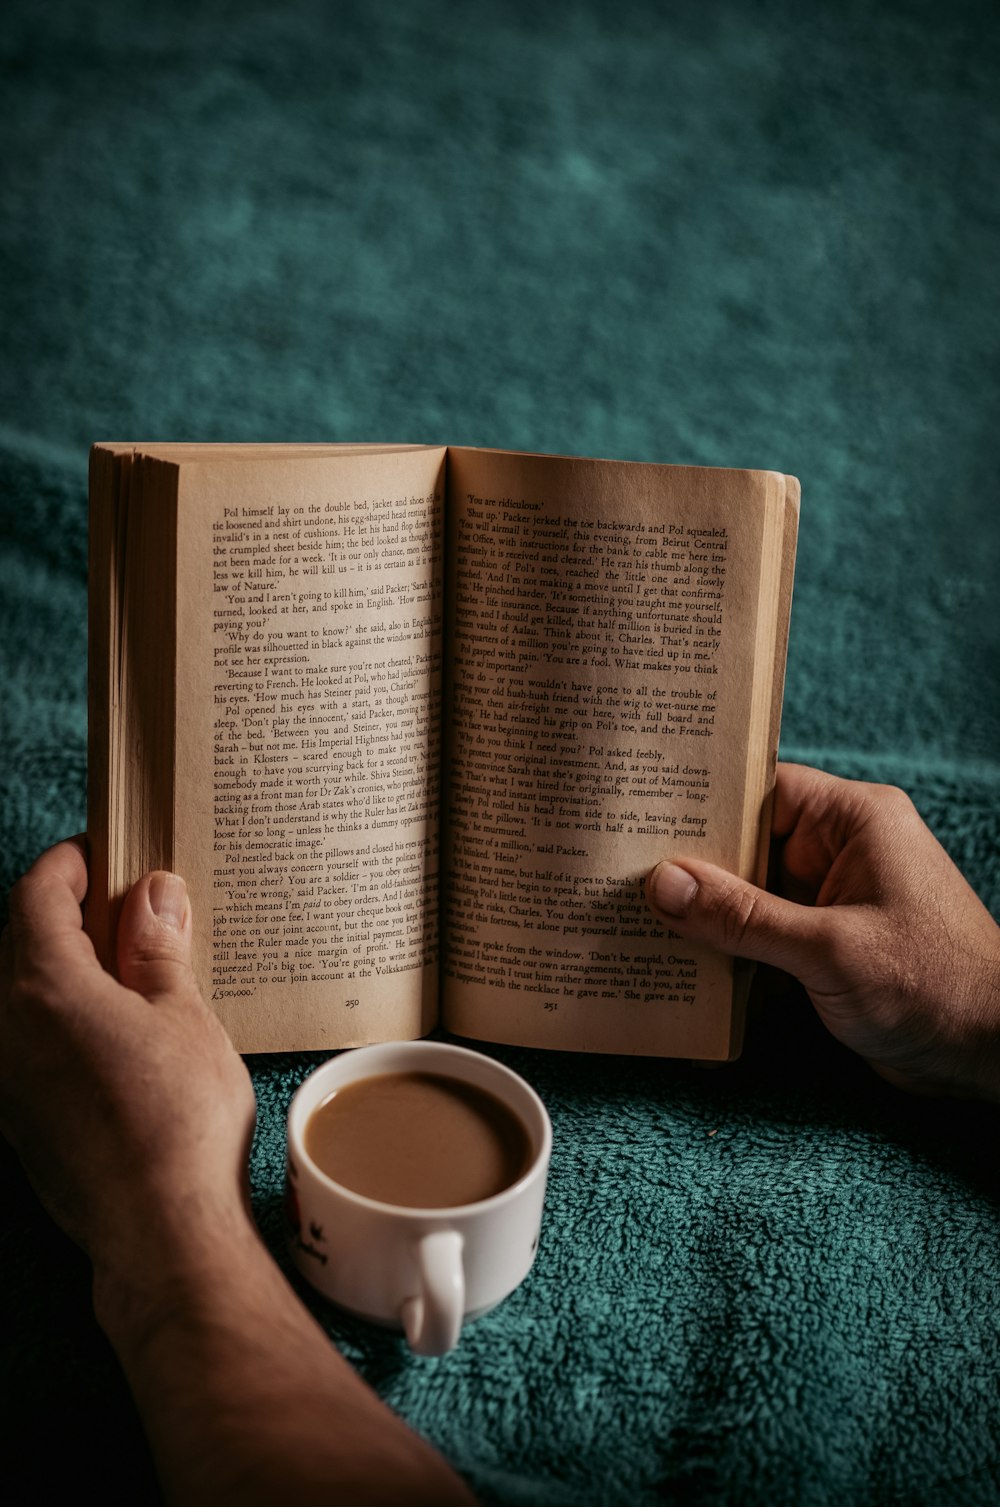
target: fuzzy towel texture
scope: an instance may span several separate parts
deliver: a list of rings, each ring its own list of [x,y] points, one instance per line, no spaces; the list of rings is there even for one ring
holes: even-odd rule
[[[668,6],[634,3],[319,3],[8,0],[0,56],[8,128],[0,235],[6,352],[0,454],[7,539],[0,568],[4,678],[0,862],[4,890],[41,847],[85,823],[85,449],[92,438],[417,439],[780,469],[802,477],[804,508],[782,749],[842,773],[902,783],[988,903],[999,906],[996,371],[1000,242],[995,186],[1000,74],[993,7],[908,0],[810,7],[783,0]],[[544,1238],[531,1278],[441,1361],[414,1360],[398,1339],[313,1308],[379,1392],[444,1451],[486,1501],[510,1504],[984,1504],[999,1500],[997,1116],[982,1106],[912,1101],[884,1086],[826,1036],[800,997],[763,999],[742,1062],[726,1070],[497,1050],[536,1085],[553,1113],[555,1144]],[[128,1393],[90,1314],[86,1264],[47,1223],[8,1154],[4,1168],[4,1483],[20,1501],[68,1478],[109,1501],[156,1501],[156,1486]],[[252,1184],[263,1231],[282,1261],[283,1115],[292,1091],[316,1058],[275,1056],[252,1064],[261,1109]]]

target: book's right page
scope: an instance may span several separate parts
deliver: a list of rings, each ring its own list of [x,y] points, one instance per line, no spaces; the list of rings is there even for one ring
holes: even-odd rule
[[[643,898],[644,877],[661,858],[698,856],[751,878],[760,862],[762,816],[772,786],[787,623],[797,484],[777,473],[663,466],[453,449],[448,454],[446,789],[449,793],[443,1019],[458,1034],[537,1047],[723,1059],[738,1053],[742,1035],[741,995],[730,959],[687,943],[652,918]]]

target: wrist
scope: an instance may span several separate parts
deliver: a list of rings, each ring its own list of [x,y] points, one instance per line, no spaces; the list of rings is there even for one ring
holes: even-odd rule
[[[166,1327],[198,1322],[218,1312],[234,1285],[234,1273],[249,1274],[261,1264],[272,1265],[246,1206],[236,1198],[229,1204],[200,1205],[193,1195],[100,1252],[92,1252],[94,1305],[97,1319],[123,1361],[153,1340]]]

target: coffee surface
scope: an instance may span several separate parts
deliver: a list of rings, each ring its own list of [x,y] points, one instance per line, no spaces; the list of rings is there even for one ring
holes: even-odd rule
[[[488,1198],[516,1182],[528,1169],[532,1159],[529,1133],[519,1117],[491,1092],[460,1080],[432,1073],[404,1072],[371,1076],[338,1089],[314,1111],[307,1122],[304,1138],[307,1155],[324,1173],[348,1189],[386,1203],[418,1208],[454,1207]]]

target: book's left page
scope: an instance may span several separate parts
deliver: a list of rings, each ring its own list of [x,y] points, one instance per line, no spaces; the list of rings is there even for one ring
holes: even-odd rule
[[[117,678],[134,684],[169,654],[174,711],[167,772],[171,795],[160,861],[188,881],[195,923],[195,964],[199,982],[239,1049],[246,1052],[337,1047],[424,1034],[436,1017],[443,449],[309,451],[303,447],[149,447],[155,458],[109,453],[132,476],[129,488],[116,487],[115,525],[96,524],[104,552],[119,562],[104,575],[144,580],[149,591],[169,568],[175,630],[154,643],[139,607],[122,632],[103,630],[97,660],[132,664]],[[138,474],[173,477],[173,563],[149,553],[131,568],[127,559],[148,490],[134,485]],[[141,847],[134,834],[114,838],[118,817],[111,806],[111,846]],[[121,741],[111,709],[108,763]],[[96,619],[122,619],[111,599]]]

